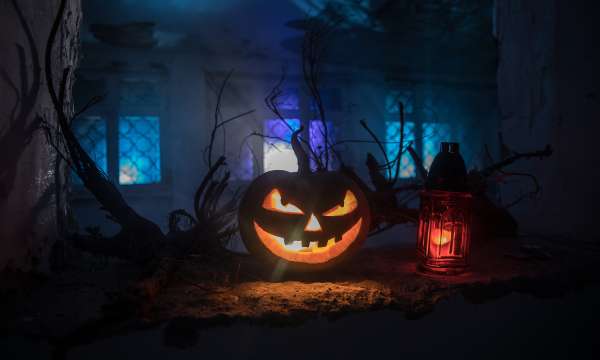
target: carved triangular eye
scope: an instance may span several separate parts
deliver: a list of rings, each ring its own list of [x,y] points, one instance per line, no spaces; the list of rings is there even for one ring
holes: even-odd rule
[[[350,213],[354,211],[358,206],[356,197],[352,192],[348,190],[345,195],[343,205],[337,205],[324,213],[323,215],[329,217],[338,216],[342,216]]]
[[[262,207],[267,210],[288,214],[296,214],[301,215],[305,213],[301,210],[296,206],[290,203],[284,205],[282,202],[282,198],[280,193],[278,189],[273,189],[265,198],[263,202]]]

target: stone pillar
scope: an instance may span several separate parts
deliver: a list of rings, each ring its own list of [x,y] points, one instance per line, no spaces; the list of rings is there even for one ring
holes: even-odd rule
[[[600,213],[600,192],[597,188],[600,177],[600,153],[597,149],[600,126],[599,75],[600,53],[595,36],[600,29],[596,18],[598,5],[596,1],[522,0],[496,0],[496,24],[499,47],[498,92],[500,115],[499,129],[503,132],[506,143],[516,152],[541,148],[548,142],[554,147],[556,153],[549,159],[541,161],[534,159],[517,164],[510,170],[528,172],[537,176],[542,187],[541,196],[536,200],[523,202],[511,210],[519,220],[523,229],[546,234],[565,235],[589,240],[599,238],[594,227],[596,214]],[[519,186],[505,187],[503,198],[508,201],[533,186],[524,178]]]
[[[29,270],[48,270],[50,253],[64,223],[66,210],[65,165],[56,162],[56,154],[48,144],[43,133],[39,128],[41,116],[53,125],[56,119],[45,82],[44,69],[44,55],[48,36],[59,5],[59,0],[40,1],[36,0],[0,0],[0,271],[7,268]],[[55,66],[54,76],[59,82],[63,67],[69,66],[73,68],[77,65],[79,28],[81,13],[80,0],[67,0],[65,16],[54,47],[53,61]],[[71,84],[67,84],[66,103],[71,108]]]

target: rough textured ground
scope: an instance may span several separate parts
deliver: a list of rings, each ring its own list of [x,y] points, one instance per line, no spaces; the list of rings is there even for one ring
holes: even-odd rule
[[[407,317],[416,318],[433,310],[438,301],[460,292],[469,302],[478,303],[488,301],[516,291],[544,297],[559,296],[600,280],[596,265],[600,259],[600,247],[594,243],[573,243],[550,241],[523,242],[512,239],[500,239],[474,248],[471,272],[458,276],[434,277],[417,274],[414,247],[366,249],[344,265],[326,271],[306,273],[292,273],[280,267],[268,268],[247,256],[218,259],[192,256],[184,260],[165,260],[156,276],[135,287],[142,290],[146,297],[131,296],[133,281],[139,274],[132,265],[112,263],[100,269],[71,271],[46,279],[13,274],[4,279],[0,334],[19,334],[46,340],[56,345],[59,351],[98,339],[165,323],[168,337],[173,344],[188,341],[198,329],[241,321],[248,321],[271,325],[295,325],[316,317],[336,318],[346,314],[389,308],[404,312]],[[30,286],[23,288],[10,285],[10,276],[14,284],[23,284],[24,278]],[[164,285],[158,292],[158,282]]]
[[[149,318],[161,321],[176,318],[230,321],[234,319],[244,319],[253,321],[294,323],[315,316],[337,317],[350,312],[373,310],[389,307],[403,311],[410,317],[417,317],[432,310],[439,300],[459,292],[472,302],[481,302],[502,296],[514,291],[525,292],[540,296],[558,296],[579,286],[600,279],[593,263],[600,259],[600,249],[594,245],[579,244],[575,247],[555,242],[524,243],[509,239],[501,239],[474,249],[472,271],[458,276],[424,276],[416,272],[416,260],[413,248],[406,247],[365,250],[350,262],[341,267],[318,273],[289,273],[281,269],[262,269],[250,259],[241,259],[228,271],[221,273],[228,281],[205,281],[191,280],[207,278],[204,267],[191,259],[180,265],[179,274],[159,296],[148,313]]]

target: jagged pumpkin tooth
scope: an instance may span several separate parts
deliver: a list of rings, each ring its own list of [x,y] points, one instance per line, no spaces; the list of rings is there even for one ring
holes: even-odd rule
[[[300,241],[302,242],[302,246],[308,248],[310,245],[310,240],[308,238],[304,238]]]
[[[288,237],[284,237],[284,243],[285,245],[289,245],[293,244],[294,240],[292,238]]]

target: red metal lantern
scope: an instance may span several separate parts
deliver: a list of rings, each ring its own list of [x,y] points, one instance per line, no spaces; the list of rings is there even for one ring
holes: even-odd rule
[[[426,182],[426,189],[421,192],[421,199],[419,225],[417,237],[417,249],[419,257],[419,270],[426,272],[444,274],[456,274],[465,271],[469,264],[469,257],[471,237],[471,194],[466,191],[466,169],[457,143],[441,143],[441,150],[432,163]]]

